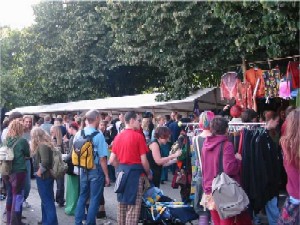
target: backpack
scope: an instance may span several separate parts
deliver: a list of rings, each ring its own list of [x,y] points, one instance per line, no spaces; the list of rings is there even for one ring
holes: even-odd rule
[[[12,167],[12,162],[14,158],[14,150],[13,150],[17,143],[18,143],[20,139],[17,139],[11,147],[9,147],[7,145],[7,143],[0,148],[0,174],[3,175],[8,175],[11,173]]]
[[[66,173],[68,167],[66,163],[63,161],[62,157],[61,148],[57,147],[54,147],[54,149],[52,149],[53,162],[52,167],[51,173],[52,175],[55,179],[61,178],[65,175],[65,171]]]
[[[72,153],[72,162],[74,166],[78,166],[87,169],[92,169],[95,167],[94,158],[94,146],[92,140],[99,132],[97,131],[93,132],[91,135],[87,135],[87,137],[84,133],[84,130],[82,130],[81,133],[82,138],[78,138],[78,139],[74,141]]]
[[[249,203],[249,199],[245,192],[239,184],[234,179],[230,178],[227,174],[223,172],[223,146],[224,142],[222,142],[220,151],[219,156],[219,172],[217,176],[213,179],[212,186],[212,196],[216,206],[216,209],[221,219],[224,219],[238,215],[246,209]]]

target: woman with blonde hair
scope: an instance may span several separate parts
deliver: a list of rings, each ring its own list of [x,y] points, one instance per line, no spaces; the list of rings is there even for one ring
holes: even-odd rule
[[[150,137],[151,134],[150,133],[149,126],[150,122],[149,118],[143,118],[142,120],[141,127],[143,131],[144,137],[145,135],[146,143],[149,144],[151,140]]]
[[[6,138],[5,145],[13,149],[14,154],[14,158],[12,161],[12,165],[11,170],[9,175],[4,175],[3,179],[6,186],[7,196],[6,207],[7,225],[19,225],[23,224],[21,220],[22,218],[22,205],[24,198],[24,193],[26,174],[26,166],[25,157],[30,157],[29,147],[28,143],[26,139],[22,138],[24,130],[23,124],[20,120],[16,119],[9,124]]]
[[[300,128],[300,109],[298,108],[289,113],[286,119],[286,126],[285,135],[281,137],[280,142],[283,151],[284,165],[287,175],[287,182],[286,189],[289,195],[286,199],[285,203],[282,209],[281,215],[279,219],[278,224],[300,224],[300,191],[299,187],[300,183]]]
[[[54,179],[51,174],[50,170],[52,169],[53,161],[53,155],[52,153],[54,146],[51,141],[51,137],[40,127],[34,127],[31,132],[31,153],[34,160],[35,165],[38,169],[36,173],[36,179],[38,191],[41,199],[42,219],[42,225],[58,225],[56,210],[54,202],[54,193],[53,191]]]
[[[61,151],[62,154],[64,154],[63,138],[62,135],[61,127],[55,125],[50,128],[50,132],[52,143],[57,150]],[[65,202],[64,195],[65,188],[64,181],[64,175],[63,177],[56,179],[57,187],[56,191],[55,200],[59,206],[59,207],[63,207]]]

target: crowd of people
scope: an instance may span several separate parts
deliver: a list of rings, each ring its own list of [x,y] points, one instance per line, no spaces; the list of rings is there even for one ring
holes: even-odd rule
[[[96,225],[96,218],[106,218],[104,187],[116,182],[121,171],[125,174],[126,184],[117,195],[118,203],[118,211],[117,220],[120,225],[138,224],[144,190],[149,187],[149,182],[157,188],[169,179],[168,175],[173,174],[172,188],[180,188],[181,201],[189,203],[192,186],[192,167],[198,159],[198,171],[202,181],[200,185],[203,190],[203,196],[198,196],[196,207],[204,206],[208,211],[200,210],[199,214],[205,216],[216,225],[235,224],[259,224],[257,214],[251,206],[240,214],[233,218],[221,219],[216,211],[212,197],[212,181],[218,173],[218,167],[219,149],[223,149],[223,162],[224,172],[243,186],[241,181],[242,159],[243,155],[235,150],[234,144],[228,137],[228,126],[232,123],[241,122],[246,123],[258,121],[258,114],[252,110],[243,111],[238,107],[234,106],[229,109],[225,108],[220,115],[210,111],[205,111],[198,115],[194,114],[191,118],[183,118],[177,111],[165,116],[159,115],[155,116],[151,113],[139,114],[133,111],[120,114],[118,118],[114,118],[106,113],[100,113],[96,110],[89,110],[84,116],[72,115],[57,116],[53,118],[49,115],[38,118],[16,112],[11,113],[3,122],[1,137],[2,144],[12,147],[14,152],[14,158],[10,175],[1,175],[5,187],[1,191],[1,200],[6,199],[6,207],[3,213],[3,220],[9,225],[22,225],[22,207],[31,207],[27,199],[30,193],[30,186],[31,178],[35,178],[41,202],[42,219],[38,224],[49,225],[55,225],[59,223],[57,216],[55,203],[60,207],[64,207],[65,213],[75,217],[75,225],[87,224]],[[300,195],[299,190],[300,162],[300,109],[289,107],[286,112],[278,114],[273,111],[264,112],[265,130],[274,142],[274,148],[278,149],[278,157],[282,157],[282,162],[286,176],[286,182],[278,179],[278,187],[282,183],[286,184],[287,198],[280,213],[278,205],[278,199],[271,199],[266,204],[265,208],[269,224],[299,224],[299,215]],[[81,139],[83,135],[93,135],[92,142],[95,155],[94,162],[95,166],[91,169],[81,169],[72,164],[72,150],[75,141]],[[59,149],[63,155],[64,161],[69,165],[65,177],[54,179],[51,173],[54,149]],[[190,124],[198,124],[198,132],[195,136],[196,142],[192,142],[187,133]],[[200,155],[195,159],[191,156],[197,147],[200,151]],[[231,121],[224,117],[227,111],[230,115]],[[56,182],[56,193],[54,193],[54,182]],[[179,120],[185,124],[180,126]],[[176,144],[178,149],[173,150]]]

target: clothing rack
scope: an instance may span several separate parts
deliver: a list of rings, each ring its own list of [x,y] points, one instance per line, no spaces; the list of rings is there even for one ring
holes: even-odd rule
[[[178,125],[179,127],[184,126],[199,126],[199,123],[192,122],[186,123],[184,123],[180,121],[179,120]]]
[[[230,123],[229,126],[233,126],[248,125],[266,125],[266,123],[264,122],[250,122],[246,123],[240,122],[236,122],[238,123]]]
[[[245,128],[251,129],[256,128],[254,129],[264,127],[266,126],[266,123],[262,122],[254,122],[244,123],[240,122],[242,123],[236,122],[238,123],[231,123],[227,125],[229,125],[228,130],[230,132],[235,132],[239,131],[244,128]]]

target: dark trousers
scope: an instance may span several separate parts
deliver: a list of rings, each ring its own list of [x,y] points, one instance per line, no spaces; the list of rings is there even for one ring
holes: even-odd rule
[[[57,179],[56,180],[57,188],[56,193],[55,200],[58,204],[63,205],[65,201],[64,198],[65,187],[64,182],[64,177]]]
[[[24,200],[24,190],[25,184],[26,172],[17,172],[7,176],[3,176],[3,179],[6,186],[7,196],[6,204],[7,218],[7,224],[20,225],[22,224],[21,220],[22,216],[22,204]]]

